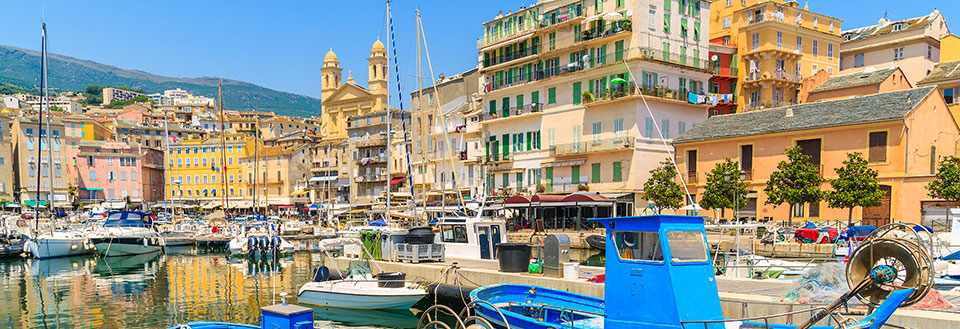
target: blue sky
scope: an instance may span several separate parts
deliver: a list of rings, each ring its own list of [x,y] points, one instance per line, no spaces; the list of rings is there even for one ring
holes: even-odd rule
[[[371,45],[378,37],[386,41],[385,1],[202,1],[167,0],[163,1],[89,1],[81,2],[61,0],[39,1],[0,0],[3,18],[0,22],[0,44],[38,50],[40,43],[40,19],[44,14],[48,24],[50,52],[161,75],[180,77],[218,76],[250,82],[272,88],[316,97],[320,96],[319,70],[325,53],[333,47],[345,70],[354,70],[357,82],[366,82],[366,60]],[[404,94],[409,94],[416,82],[415,10],[420,8],[435,73],[453,74],[473,67],[477,60],[476,38],[481,35],[481,23],[493,18],[501,10],[516,9],[535,0],[517,1],[496,0],[478,1],[467,0],[421,1],[394,0],[393,10],[398,59],[401,69]],[[874,24],[886,11],[891,20],[926,15],[936,7],[944,14],[950,26],[960,30],[960,22],[951,19],[960,16],[960,1],[818,0],[808,2],[811,10],[842,19],[844,29]]]

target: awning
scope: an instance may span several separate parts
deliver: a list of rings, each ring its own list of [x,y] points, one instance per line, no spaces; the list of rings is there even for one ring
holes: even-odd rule
[[[102,188],[89,188],[85,187],[84,189],[90,191],[101,191],[104,189]]]
[[[332,181],[337,180],[338,176],[331,175],[329,176],[314,176],[309,179],[308,182],[315,182]]]
[[[292,204],[281,204],[276,206],[279,208],[292,208],[295,206]]]
[[[361,213],[365,212],[368,209],[356,209],[352,210],[344,212],[344,213],[348,214]]]
[[[348,187],[350,186],[350,182],[349,178],[339,178],[335,184],[334,183],[334,187],[340,188],[341,187]]]
[[[546,163],[541,164],[542,167],[562,167],[578,165],[582,164],[586,161],[584,160],[574,160],[570,161],[565,161]]]
[[[291,195],[298,195],[309,194],[309,191],[299,190],[292,192]]]
[[[34,207],[37,205],[37,202],[33,200],[25,200],[24,202],[27,206]],[[40,200],[40,206],[47,206],[47,201]]]
[[[527,196],[516,195],[508,198],[503,202],[505,207],[526,207],[530,206],[531,197]]]
[[[531,199],[531,205],[536,206],[575,206],[577,202],[567,202],[563,200],[568,196],[562,195],[534,195]]]
[[[221,206],[221,203],[218,201],[211,201],[203,206],[202,208],[205,209],[213,209]]]
[[[593,193],[576,193],[570,195],[566,197],[561,201],[566,202],[572,202],[579,206],[611,206],[616,202],[602,195]]]
[[[398,183],[404,180],[406,178],[404,177],[394,177],[396,178],[392,178],[389,183],[391,185]]]

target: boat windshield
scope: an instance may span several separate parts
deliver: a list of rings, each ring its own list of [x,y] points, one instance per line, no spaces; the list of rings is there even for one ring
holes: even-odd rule
[[[708,256],[707,248],[703,232],[699,231],[668,231],[667,238],[670,249],[671,259],[675,262],[689,262],[708,261]]]
[[[113,212],[108,215],[107,220],[103,224],[104,227],[150,227],[147,217],[137,213],[131,212],[123,213],[125,212]]]
[[[659,262],[663,261],[662,248],[661,250],[658,232],[619,231],[613,232],[616,248],[621,259],[628,260],[654,261]]]

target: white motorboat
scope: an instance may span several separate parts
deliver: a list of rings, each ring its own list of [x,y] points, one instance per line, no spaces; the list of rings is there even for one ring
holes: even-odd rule
[[[24,250],[29,251],[35,258],[42,259],[72,256],[89,254],[95,251],[95,247],[85,235],[77,231],[54,231],[41,234],[25,243]]]
[[[157,252],[163,249],[163,239],[153,227],[151,215],[136,211],[116,211],[108,214],[107,219],[102,225],[96,227],[91,239],[99,253],[108,256],[119,256],[143,254]]]
[[[370,310],[377,309],[408,309],[428,294],[426,290],[416,284],[405,280],[405,275],[401,272],[385,274],[366,249],[362,247],[362,243],[359,239],[351,238],[338,238],[319,241],[319,246],[335,266],[336,273],[331,273],[324,267],[318,268],[314,281],[306,283],[300,287],[298,294],[298,302],[327,307]],[[351,269],[346,273],[340,271],[335,262],[329,253],[329,248],[346,245],[360,245],[362,249],[381,273],[372,276],[367,269]],[[343,279],[327,280],[327,274],[334,274]]]
[[[294,247],[291,243],[280,237],[275,230],[271,229],[269,225],[265,224],[253,224],[257,226],[244,228],[245,232],[231,239],[228,245],[228,249],[234,254],[247,254],[255,251],[270,252],[276,250],[282,253],[288,253],[293,251]]]

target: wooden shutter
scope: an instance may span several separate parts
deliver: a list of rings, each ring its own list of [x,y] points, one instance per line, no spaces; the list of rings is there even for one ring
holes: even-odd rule
[[[687,169],[688,173],[696,173],[697,171],[697,151],[695,150],[689,150],[691,151],[687,151],[687,160],[686,158],[687,165]]]
[[[887,136],[887,132],[883,131],[879,132],[870,132],[869,137],[868,162],[885,162],[886,160]]]
[[[592,165],[591,182],[594,183],[598,183],[600,182],[601,170],[601,164],[599,163],[593,163]]]
[[[618,161],[613,163],[613,181],[616,182],[621,182],[622,180],[622,162]]]
[[[742,170],[752,170],[753,150],[753,145],[742,145],[740,155],[740,165]]]

